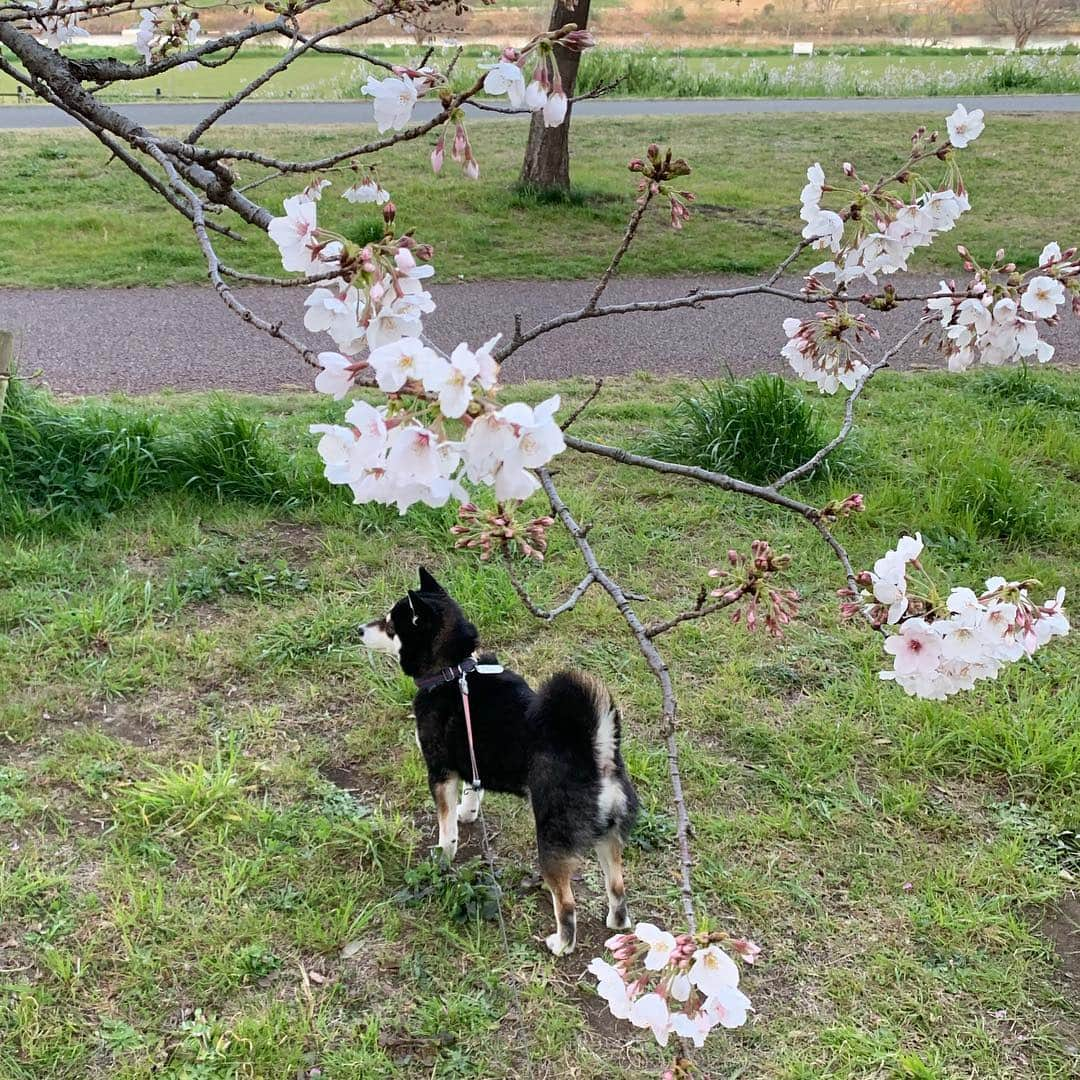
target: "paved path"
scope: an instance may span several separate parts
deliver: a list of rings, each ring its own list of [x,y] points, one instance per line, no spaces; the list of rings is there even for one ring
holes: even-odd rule
[[[574,109],[574,115],[598,117],[721,115],[772,113],[903,113],[936,114],[951,111],[954,97],[926,97],[918,98],[861,98],[811,99],[759,98],[646,100],[614,98],[579,102]],[[302,126],[367,123],[372,117],[370,102],[366,99],[344,102],[285,101],[244,103],[238,106],[218,123],[248,125],[289,124]],[[1000,95],[962,98],[967,106],[995,112],[1080,112],[1080,94],[1063,95]],[[119,111],[147,126],[192,126],[213,109],[214,101],[191,103],[117,104]],[[0,105],[0,129],[27,129],[77,126],[76,121],[51,105]],[[419,123],[435,115],[439,108],[435,102],[420,102],[413,114]],[[470,113],[470,120],[518,118],[504,114],[480,111]]]
[[[0,289],[0,326],[16,332],[16,352],[23,373],[41,368],[53,390],[68,393],[149,392],[162,389],[193,390],[224,388],[260,392],[311,387],[314,373],[288,349],[240,321],[207,287],[186,286],[169,288],[57,290]],[[504,380],[623,374],[641,370],[702,376],[784,369],[782,319],[803,308],[776,297],[750,296],[663,313],[614,316],[562,328],[520,350],[505,366]],[[522,311],[525,325],[581,306],[591,290],[588,282],[496,282],[441,285],[431,288],[439,309],[424,321],[431,339],[449,348],[465,339],[475,345],[499,331],[510,331],[514,312]],[[680,295],[693,286],[716,287],[744,284],[746,279],[727,275],[690,278],[622,279],[611,284],[605,299],[613,303]],[[239,293],[256,312],[279,314],[318,350],[331,344],[325,335],[307,335],[302,326],[303,291],[254,286]],[[1068,318],[1046,335],[1058,348],[1057,361],[1080,365],[1080,320]],[[909,327],[920,305],[906,305],[907,309],[872,317],[886,341]],[[908,348],[897,365],[941,365],[935,351]],[[905,277],[905,285],[925,291],[937,288],[937,277]]]

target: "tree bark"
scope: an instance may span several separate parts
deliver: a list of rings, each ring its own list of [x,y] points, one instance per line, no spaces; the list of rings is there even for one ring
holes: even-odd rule
[[[565,121],[557,128],[545,128],[542,112],[532,113],[529,135],[520,177],[521,182],[539,187],[570,190],[569,157],[569,134],[572,105],[568,105]],[[555,30],[573,22],[578,29],[586,28],[591,0],[554,0],[549,29]],[[566,95],[572,97],[582,53],[555,46],[555,58]]]

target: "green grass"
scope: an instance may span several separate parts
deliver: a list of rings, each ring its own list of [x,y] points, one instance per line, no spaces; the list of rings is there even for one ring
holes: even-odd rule
[[[600,47],[584,54],[577,87],[579,93],[620,80],[614,96],[677,98],[710,97],[825,97],[962,95],[1004,93],[1068,93],[1080,90],[1080,53],[1075,49],[1049,53],[1014,54],[989,50],[956,51],[836,46],[820,49],[813,58],[792,58],[790,49],[704,48],[679,50]],[[151,79],[113,84],[102,93],[103,100],[171,99],[226,98],[261,74],[282,55],[280,50],[253,47],[219,68],[174,71]],[[255,93],[254,99],[365,100],[360,90],[371,70],[369,66],[345,57],[305,55]],[[463,90],[475,81],[480,63],[493,61],[498,50],[491,46],[470,45],[452,74],[453,89]],[[371,53],[394,63],[414,63],[417,55],[401,47],[367,46]],[[68,49],[72,54],[93,56],[108,52],[132,63],[138,59],[133,49],[106,50],[85,46]],[[433,63],[447,68],[456,50],[438,47]],[[0,95],[14,95],[18,84],[0,74]]]
[[[833,435],[799,387],[778,375],[762,374],[746,380],[729,380],[706,383],[677,402],[672,420],[645,446],[646,453],[662,459],[728,473],[751,483],[770,483],[814,455]],[[845,455],[839,451],[828,460],[826,468],[835,468]]]
[[[471,135],[484,175],[475,184],[448,167],[436,182],[428,172],[427,145],[397,146],[376,158],[383,183],[394,194],[400,229],[417,226],[419,237],[434,244],[438,281],[485,278],[575,278],[596,276],[604,266],[633,206],[634,187],[624,165],[653,141],[674,146],[694,167],[688,185],[698,196],[690,226],[677,234],[667,226],[662,208],[650,216],[621,267],[625,274],[757,272],[787,256],[801,229],[798,198],[808,164],[820,159],[828,173],[850,159],[869,177],[897,166],[907,135],[919,122],[942,126],[944,112],[921,117],[751,116],[574,121],[573,198],[555,203],[515,187],[524,146],[525,122],[475,124]],[[6,225],[0,252],[0,285],[36,286],[157,284],[206,280],[203,261],[186,222],[115,161],[87,134],[0,133],[0,212]],[[963,242],[986,264],[1001,245],[1021,264],[1032,264],[1049,238],[1071,245],[1080,235],[1080,215],[1069,170],[1049,167],[1067,158],[1080,136],[1080,117],[990,117],[985,135],[961,158],[974,209],[948,239],[912,260],[912,268],[961,270],[953,244]],[[369,129],[274,130],[224,129],[226,140],[299,157],[318,155],[366,137]],[[372,207],[355,207],[336,195],[346,183],[340,176],[320,203],[320,222],[350,235],[365,236],[378,215]],[[220,242],[219,249],[229,264],[260,273],[280,273],[280,263],[266,236],[247,229],[248,243]],[[275,181],[257,190],[272,209],[300,184]],[[1041,166],[1039,200],[1030,199],[1031,163]],[[527,260],[519,253],[533,250],[542,236],[544,258]],[[258,170],[240,169],[245,182],[259,176]]]
[[[290,461],[276,502],[246,497],[244,488],[161,483],[144,495],[71,513],[0,518],[0,1075],[13,1080],[290,1077],[318,1067],[327,1079],[527,1075],[511,986],[519,987],[534,1075],[596,1078],[658,1075],[664,1058],[644,1037],[606,1022],[582,972],[604,939],[599,871],[590,865],[578,886],[582,951],[556,962],[542,950],[551,905],[535,886],[529,810],[509,797],[488,799],[511,951],[504,954],[473,830],[465,830],[460,872],[444,878],[427,857],[435,823],[408,712],[412,684],[358,645],[356,625],[398,595],[422,560],[446,581],[503,659],[537,679],[564,664],[580,665],[608,681],[623,710],[627,759],[645,804],[627,866],[633,914],[672,926],[680,922],[667,773],[656,725],[659,697],[616,612],[595,592],[552,626],[539,627],[516,601],[504,569],[449,549],[453,511],[360,509],[321,483],[308,425],[341,409],[312,395],[52,403],[16,393],[3,422],[9,434],[31,413],[64,430],[94,431],[103,485],[130,469],[124,432],[142,431],[150,452],[171,438],[194,447],[224,409],[260,427],[259,446]],[[1076,640],[1058,641],[974,692],[942,703],[912,701],[879,680],[880,640],[836,616],[837,565],[813,531],[772,508],[624,468],[605,469],[569,453],[559,460],[560,484],[605,563],[640,594],[642,617],[661,617],[692,602],[708,568],[761,535],[795,558],[787,577],[804,594],[804,616],[780,644],[722,621],[689,624],[663,640],[681,700],[684,779],[695,827],[696,889],[705,919],[752,935],[766,950],[744,983],[758,1010],[747,1029],[715,1035],[699,1057],[703,1075],[798,1078],[909,1077],[1060,1080],[1073,1075],[1080,1020],[1072,987],[1043,929],[1080,873],[1080,689]],[[924,530],[927,566],[967,585],[995,572],[1075,588],[1080,544],[1080,398],[1076,376],[1042,371],[878,376],[859,408],[863,422],[848,470],[800,487],[815,503],[864,490],[868,510],[839,526],[857,567],[869,565],[905,530]],[[700,385],[640,377],[613,382],[578,424],[582,436],[641,446]],[[572,544],[556,530],[547,562],[523,571],[540,601],[556,596],[580,575]],[[582,380],[523,391],[530,402],[559,389],[570,408],[592,389]],[[34,504],[55,480],[19,473],[19,496]],[[839,401],[814,404],[830,430],[840,419]]]

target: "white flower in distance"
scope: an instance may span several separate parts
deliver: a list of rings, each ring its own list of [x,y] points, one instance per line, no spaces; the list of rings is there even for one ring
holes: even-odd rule
[[[404,337],[373,350],[366,359],[375,371],[377,383],[380,389],[389,393],[398,391],[409,381],[424,382],[431,368],[437,367],[441,358],[417,337]]]
[[[291,271],[309,272],[319,261],[313,247],[317,242],[315,236],[317,225],[317,204],[300,194],[284,200],[285,216],[271,219],[267,230],[270,237],[279,248],[284,269]]]
[[[352,185],[343,192],[343,198],[354,204],[367,204],[384,205],[390,198],[390,193],[380,185],[374,178],[369,177]]]
[[[1066,296],[1064,283],[1048,276],[1035,276],[1029,283],[1021,299],[1021,308],[1038,318],[1049,319],[1056,315],[1058,307],[1065,303]]]
[[[568,97],[561,91],[555,91],[548,96],[543,108],[544,125],[549,128],[560,127],[564,121],[568,110]]]
[[[733,959],[716,945],[711,945],[706,948],[696,950],[693,955],[693,963],[688,972],[689,980],[707,997],[721,992],[725,989],[737,987],[739,982],[739,970]]]
[[[673,935],[668,932],[661,930],[653,924],[643,921],[636,926],[634,933],[641,941],[649,945],[649,949],[644,960],[644,965],[647,970],[654,971],[660,970],[668,964],[676,947],[676,941]]]
[[[511,106],[515,108],[524,107],[526,91],[523,72],[518,65],[507,61],[501,61],[489,67],[483,84],[485,92],[493,96],[507,95]]]
[[[977,109],[968,112],[963,104],[958,104],[955,110],[947,119],[947,127],[952,145],[957,148],[964,148],[971,142],[977,139],[985,127],[983,110]]]
[[[629,1019],[635,1027],[651,1029],[659,1045],[666,1046],[671,1032],[671,1016],[665,999],[657,993],[647,993],[638,998],[631,1004]]]
[[[369,78],[362,88],[362,92],[374,98],[374,114],[377,127],[380,133],[390,129],[401,130],[407,126],[418,98],[418,87],[409,77],[379,79]]]

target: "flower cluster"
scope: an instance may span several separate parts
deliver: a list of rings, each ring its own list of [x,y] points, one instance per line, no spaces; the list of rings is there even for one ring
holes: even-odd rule
[[[592,959],[587,970],[598,978],[598,992],[615,1018],[628,1020],[637,1027],[651,1029],[659,1045],[666,1046],[671,1035],[692,1040],[700,1048],[713,1027],[736,1028],[745,1024],[752,1003],[738,988],[740,978],[737,963],[716,944],[722,940],[751,965],[761,950],[753,942],[714,934],[695,937],[685,933],[677,937],[647,922],[640,922],[631,933],[617,934],[604,944],[614,955],[614,965],[600,958]]]
[[[878,274],[890,275],[907,268],[907,260],[918,248],[930,245],[938,234],[952,230],[960,216],[971,208],[963,183],[948,151],[965,147],[983,131],[983,111],[967,112],[961,104],[947,120],[951,140],[940,146],[938,133],[916,132],[909,164],[927,157],[945,158],[950,164],[949,186],[939,190],[924,190],[915,199],[905,199],[884,186],[865,183],[850,162],[843,163],[844,184],[829,187],[819,162],[807,169],[807,182],[801,194],[801,218],[806,222],[802,235],[816,249],[829,249],[834,257],[811,270],[810,285],[816,288],[818,274],[831,274],[840,287],[864,277],[876,286]],[[836,191],[848,202],[842,213],[821,208],[821,200],[826,193]],[[897,178],[914,189],[922,185],[920,177],[909,166]],[[853,223],[852,235],[845,239],[848,224]]]
[[[267,232],[278,245],[284,268],[326,278],[305,300],[307,330],[330,334],[338,348],[320,353],[316,389],[341,401],[363,375],[371,378],[389,401],[379,409],[357,400],[345,415],[345,425],[313,425],[328,481],[350,486],[356,501],[396,505],[402,514],[416,502],[442,507],[451,497],[467,501],[463,480],[491,486],[500,502],[527,498],[540,486],[532,472],[566,448],[562,433],[554,418],[561,401],[556,395],[534,408],[518,402],[499,407],[494,398],[499,370],[493,354],[498,335],[474,350],[463,341],[446,357],[424,339],[422,318],[436,308],[423,283],[435,272],[428,263],[432,251],[409,236],[395,237],[388,231],[381,241],[359,247],[317,225],[318,203],[327,181],[314,181],[305,192],[285,200],[285,216],[271,220]],[[371,175],[345,192],[371,187],[369,201],[378,201],[379,183]],[[456,438],[447,423],[458,422],[465,430]]]
[[[569,104],[550,40],[541,40],[537,47],[537,61],[531,75],[531,81],[526,85],[523,68],[529,58],[514,49],[505,49],[499,61],[487,67],[488,73],[483,83],[485,92],[493,96],[506,95],[512,108],[541,113],[546,127],[558,127],[564,122]]]
[[[1039,321],[1052,325],[1071,294],[1073,311],[1080,314],[1080,265],[1070,261],[1076,254],[1075,248],[1063,253],[1056,242],[1043,248],[1037,269],[1027,274],[1018,273],[1015,264],[997,265],[1004,257],[1004,251],[998,251],[994,264],[986,268],[980,267],[965,246],[958,248],[968,270],[976,274],[966,291],[958,292],[955,282],[941,282],[941,295],[927,301],[927,310],[940,320],[942,348],[951,371],[964,371],[978,361],[993,367],[1030,357],[1044,363],[1053,357],[1054,347],[1039,337]]]
[[[201,25],[194,11],[186,11],[180,4],[173,4],[166,7],[142,9],[136,35],[136,49],[147,65],[183,48],[194,45],[201,30]],[[192,60],[178,66],[184,70],[191,70],[198,66],[196,61]]]
[[[689,220],[690,214],[687,204],[696,200],[692,192],[676,189],[669,181],[691,174],[691,168],[683,158],[674,159],[670,148],[663,155],[656,143],[648,145],[645,161],[639,158],[631,160],[628,164],[629,171],[641,173],[642,177],[638,184],[639,196],[637,202],[642,207],[650,196],[666,197],[670,202],[671,226],[677,230],[682,229],[684,222]]]
[[[1054,637],[1067,634],[1070,626],[1063,610],[1065,589],[1039,606],[1028,596],[1037,581],[1009,582],[1001,577],[988,579],[983,594],[964,587],[953,588],[943,601],[930,579],[921,582],[908,570],[923,571],[919,560],[923,550],[922,537],[902,537],[898,545],[875,563],[874,570],[857,576],[862,590],[858,598],[845,589],[842,611],[849,616],[861,610],[875,626],[896,626],[896,631],[885,638],[884,650],[894,658],[892,669],[880,673],[882,679],[897,682],[909,695],[938,700],[973,687],[978,680],[996,678],[1002,667],[1030,655]]]
[[[732,549],[726,554],[732,570],[711,569],[708,576],[722,583],[708,594],[735,606],[745,599],[745,624],[748,630],[756,630],[759,619],[759,610],[763,611],[765,626],[771,635],[778,638],[783,636],[784,629],[798,614],[799,595],[795,590],[774,588],[770,583],[770,577],[790,567],[791,556],[776,554],[765,540],[755,540],[751,545],[751,553],[748,557]],[[736,606],[731,617],[733,623],[738,623],[744,616],[743,606]]]
[[[29,11],[30,16],[41,28],[44,33],[45,44],[54,49],[80,38],[90,37],[89,31],[79,25],[80,13],[76,12],[65,15],[36,15]],[[29,7],[45,9],[56,7],[52,0],[30,0]]]
[[[484,512],[472,503],[463,503],[459,509],[459,523],[449,530],[456,537],[455,548],[479,550],[481,560],[488,561],[495,550],[500,549],[509,554],[518,553],[542,563],[547,547],[547,530],[555,523],[551,516],[537,517],[523,524],[515,521],[511,510],[500,502],[494,512]]]
[[[800,377],[816,384],[822,393],[834,394],[840,385],[851,390],[870,368],[858,346],[865,337],[879,337],[878,331],[868,322],[864,314],[852,314],[847,305],[835,300],[828,300],[825,310],[816,313],[813,318],[804,320],[791,317],[784,320],[783,329],[788,339],[781,353]]]

